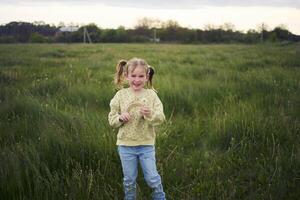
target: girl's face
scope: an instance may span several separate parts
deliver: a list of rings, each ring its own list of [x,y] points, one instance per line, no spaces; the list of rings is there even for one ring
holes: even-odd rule
[[[141,66],[137,66],[132,72],[132,70],[129,66],[128,72],[128,76],[127,74],[126,78],[128,81],[131,88],[135,91],[141,91],[144,87],[148,79],[145,68]]]

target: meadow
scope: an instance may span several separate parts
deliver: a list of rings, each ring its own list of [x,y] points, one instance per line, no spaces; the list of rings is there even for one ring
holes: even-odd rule
[[[268,44],[246,45],[234,44],[220,45],[141,44],[16,44],[0,46],[0,199],[123,199],[122,173],[121,166],[116,147],[116,131],[109,127],[107,119],[110,99],[115,95],[115,88],[112,83],[115,67],[119,59],[143,58],[155,68],[154,85],[163,104],[167,120],[158,130],[156,145],[157,165],[162,178],[167,198],[176,200],[221,199],[299,199],[300,192],[300,44]],[[138,199],[150,199],[151,191],[143,180],[142,172],[138,175]]]

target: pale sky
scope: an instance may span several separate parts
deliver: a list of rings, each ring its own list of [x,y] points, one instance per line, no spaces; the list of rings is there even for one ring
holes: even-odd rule
[[[275,26],[283,24],[293,33],[300,35],[300,0],[250,0],[246,1],[232,0],[216,0],[212,1],[208,0],[172,0],[87,0],[42,0],[38,1],[30,0],[0,0],[0,24],[5,24],[12,21],[23,21],[27,22],[44,21],[45,23],[58,25],[59,21],[68,24],[72,23],[80,25],[91,23],[95,23],[101,28],[116,28],[121,25],[130,28],[134,27],[137,23],[138,19],[145,17],[158,19],[162,21],[175,20],[183,27],[196,28],[202,29],[208,24],[218,26],[228,22],[234,24],[236,29],[242,31],[246,31],[250,29],[257,29],[258,25],[262,23],[267,24],[269,29],[273,29]]]

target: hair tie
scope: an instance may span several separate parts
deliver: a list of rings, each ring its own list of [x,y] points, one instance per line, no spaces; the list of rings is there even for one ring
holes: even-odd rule
[[[148,76],[153,76],[154,74],[154,69],[150,66],[148,64],[148,67],[147,72]]]
[[[127,61],[125,60],[121,60],[120,63],[121,66],[124,70],[125,65],[126,67]]]

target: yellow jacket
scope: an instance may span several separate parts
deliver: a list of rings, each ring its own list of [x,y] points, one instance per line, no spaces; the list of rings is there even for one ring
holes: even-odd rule
[[[163,110],[163,106],[160,100],[155,91],[151,89],[143,89],[138,95],[133,92],[131,88],[126,88],[118,91],[110,102],[110,111],[108,116],[108,120],[110,125],[115,128],[119,128],[117,139],[117,145],[133,146],[144,145],[154,145],[155,141],[155,126],[159,125],[165,120],[165,116]],[[151,117],[145,117],[140,114],[140,108],[143,104],[149,107],[151,111]],[[119,115],[124,112],[129,112],[130,116],[130,120],[125,123],[119,121]]]

